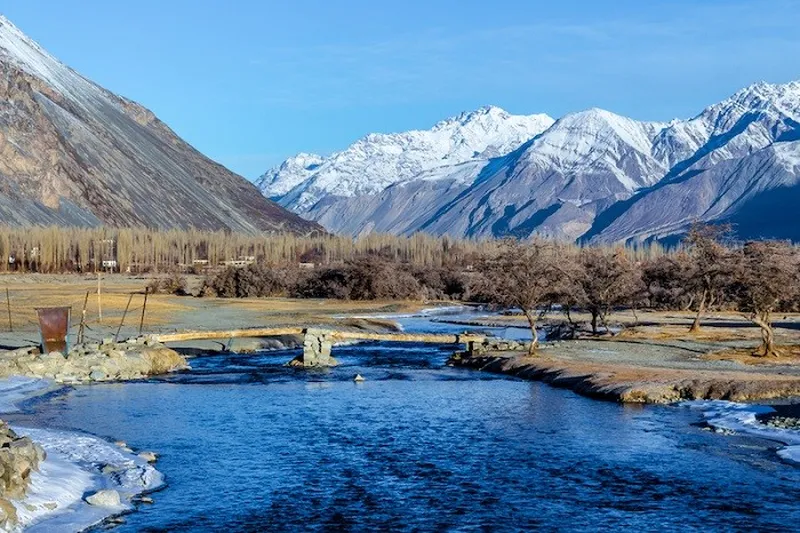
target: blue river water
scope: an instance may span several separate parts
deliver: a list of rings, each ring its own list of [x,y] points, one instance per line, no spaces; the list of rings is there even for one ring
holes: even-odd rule
[[[336,347],[333,354],[342,364],[333,370],[308,372],[283,366],[296,352],[288,351],[246,355],[212,355],[194,358],[191,371],[144,383],[97,385],[52,395],[29,405],[25,417],[39,425],[87,431],[161,454],[157,467],[166,475],[168,487],[152,495],[155,504],[139,506],[115,531],[442,531],[597,530],[678,531],[790,531],[800,529],[800,468],[777,457],[777,444],[753,438],[721,435],[700,428],[698,414],[689,408],[660,406],[632,407],[591,400],[547,385],[445,366],[452,346],[370,344]],[[408,319],[405,328],[412,330],[449,329],[422,319]],[[367,379],[362,383],[352,382],[358,372]]]

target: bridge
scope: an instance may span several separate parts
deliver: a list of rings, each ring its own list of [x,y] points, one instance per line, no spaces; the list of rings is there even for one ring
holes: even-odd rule
[[[304,335],[303,354],[299,359],[303,367],[333,366],[335,362],[331,356],[333,345],[338,342],[355,340],[393,342],[408,342],[464,345],[467,351],[473,351],[474,343],[481,343],[485,341],[485,336],[472,334],[382,333],[309,327],[277,327],[273,328],[252,328],[217,331],[194,331],[177,333],[152,335],[147,338],[163,343],[197,340],[231,339],[241,337],[268,337],[292,335]]]

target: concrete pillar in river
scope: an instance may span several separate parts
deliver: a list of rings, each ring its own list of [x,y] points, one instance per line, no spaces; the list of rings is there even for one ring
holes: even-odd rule
[[[335,365],[335,361],[331,356],[332,342],[328,336],[328,332],[324,330],[309,328],[304,331],[303,356],[303,367],[326,366],[331,366]]]

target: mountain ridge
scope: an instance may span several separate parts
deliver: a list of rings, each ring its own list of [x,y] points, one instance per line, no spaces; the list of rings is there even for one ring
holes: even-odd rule
[[[688,119],[665,122],[638,121],[598,108],[567,114],[507,152],[483,159],[473,159],[467,167],[439,167],[432,178],[429,170],[401,178],[381,177],[391,184],[366,191],[341,191],[333,188],[301,204],[295,194],[274,195],[280,204],[335,231],[357,235],[376,230],[407,235],[419,231],[468,238],[542,235],[554,238],[595,242],[624,242],[663,239],[686,231],[693,221],[720,222],[736,220],[751,226],[753,202],[778,187],[794,188],[800,184],[799,166],[794,164],[800,132],[800,80],[784,84],[754,83]],[[319,167],[313,167],[292,188],[298,192],[312,182]],[[800,241],[800,227],[793,233],[792,238]]]

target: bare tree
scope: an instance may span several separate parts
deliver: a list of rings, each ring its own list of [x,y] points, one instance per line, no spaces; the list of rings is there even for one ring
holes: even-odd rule
[[[598,317],[608,333],[607,316],[614,307],[632,304],[636,297],[645,291],[640,267],[618,250],[612,253],[606,250],[595,248],[584,248],[578,254],[579,275],[574,277],[573,290],[577,293],[575,298],[592,316],[591,323],[593,334],[598,334]]]
[[[707,309],[715,305],[731,282],[733,273],[732,258],[730,250],[722,242],[723,238],[730,232],[730,227],[726,225],[718,226],[695,224],[690,230],[684,242],[688,245],[689,269],[686,278],[686,290],[692,294],[692,298],[696,305],[696,315],[689,331],[696,332],[700,330],[701,321]]]
[[[737,279],[740,286],[740,309],[750,313],[750,319],[761,328],[761,345],[753,355],[763,357],[780,355],[775,343],[774,334],[771,318],[773,312],[791,304],[798,292],[798,285],[800,278],[798,254],[791,244],[778,241],[753,241],[746,243],[741,251]]]
[[[497,252],[484,259],[479,265],[484,281],[489,287],[485,292],[493,304],[509,308],[518,307],[525,316],[531,329],[532,339],[529,354],[534,355],[538,346],[537,329],[537,322],[543,312],[567,290],[568,267],[571,262],[565,260],[568,255],[565,249],[554,243],[538,241],[529,243],[523,243],[516,240],[508,239],[502,242]]]
[[[658,256],[647,261],[643,266],[643,280],[647,291],[648,301],[648,307],[655,309],[681,309],[690,308],[693,303],[693,296],[686,291],[688,277],[691,270],[689,256],[684,251],[670,255]]]

